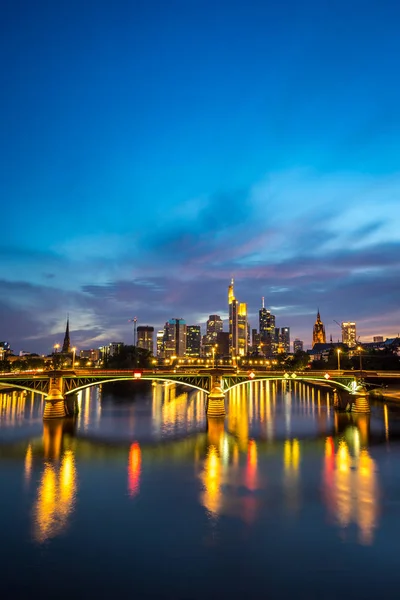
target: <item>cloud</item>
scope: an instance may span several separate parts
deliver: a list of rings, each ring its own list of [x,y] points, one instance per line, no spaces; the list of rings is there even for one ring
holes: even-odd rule
[[[386,331],[398,327],[398,301],[400,290],[400,213],[396,208],[400,191],[400,177],[376,177],[346,174],[320,175],[306,168],[269,175],[252,188],[203,196],[171,210],[161,222],[145,221],[135,224],[134,233],[86,235],[80,236],[78,228],[68,242],[58,247],[32,251],[28,248],[0,248],[0,300],[3,308],[0,319],[3,337],[27,349],[45,351],[63,335],[66,314],[70,313],[72,330],[79,344],[98,345],[101,340],[131,341],[132,330],[127,320],[136,315],[140,323],[161,327],[170,317],[182,317],[192,324],[212,313],[227,314],[227,284],[234,275],[239,300],[247,302],[252,326],[256,327],[262,295],[276,311],[279,326],[291,326],[293,335],[302,336],[309,344],[317,306],[328,324],[350,318],[357,321],[361,335],[365,335],[381,322]]]

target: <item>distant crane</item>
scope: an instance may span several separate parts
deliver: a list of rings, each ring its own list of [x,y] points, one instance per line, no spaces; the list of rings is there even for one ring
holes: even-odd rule
[[[342,332],[342,342],[343,340],[343,325],[336,320],[333,320],[333,322],[335,322],[340,328]]]
[[[128,320],[128,322],[133,322],[134,334],[134,339],[133,337],[134,344],[133,344],[136,348],[137,342],[137,317],[133,317],[133,318]]]

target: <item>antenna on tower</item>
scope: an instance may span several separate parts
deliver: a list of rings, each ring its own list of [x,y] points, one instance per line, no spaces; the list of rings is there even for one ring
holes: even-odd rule
[[[262,308],[264,309],[265,308],[265,304],[264,300],[265,300],[263,296],[262,298]]]
[[[136,348],[137,342],[137,317],[133,317],[133,318],[128,320],[128,322],[133,322],[134,330],[134,340],[133,338],[134,344],[133,344]]]

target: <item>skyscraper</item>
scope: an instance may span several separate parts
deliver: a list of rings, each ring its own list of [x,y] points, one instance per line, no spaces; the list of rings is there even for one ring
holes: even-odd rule
[[[137,346],[147,350],[153,354],[154,348],[154,327],[148,326],[137,326]]]
[[[288,327],[282,327],[280,333],[280,344],[284,353],[289,353],[290,351],[290,328]]]
[[[247,307],[246,303],[239,303],[236,299],[234,293],[234,280],[232,279],[228,289],[229,321],[229,341],[230,353],[232,357],[243,356],[247,354],[247,341],[248,337],[247,316]]]
[[[320,314],[319,310],[318,310],[316,322],[315,322],[313,330],[313,346],[317,343],[326,343],[325,327],[324,326],[323,322],[321,321]]]
[[[162,330],[158,330],[156,337],[157,357],[162,358],[164,357],[164,339],[165,333],[163,328]]]
[[[233,277],[228,288],[228,295],[229,317],[229,345],[230,353],[232,357],[236,357],[238,354],[238,303],[234,295],[234,282]]]
[[[276,352],[276,346],[278,342],[275,338],[275,315],[271,314],[270,310],[266,309],[264,303],[264,296],[262,299],[262,307],[259,311],[259,328],[261,343],[262,351],[266,357],[272,357]]]
[[[166,324],[164,330],[164,348],[165,358],[170,358],[173,356],[184,356],[186,351],[186,343],[187,327],[185,321],[181,319],[174,318],[169,320]]]
[[[201,330],[200,326],[194,325],[187,325],[186,346],[186,355],[190,357],[200,357],[201,335]]]
[[[293,343],[293,351],[296,355],[297,352],[303,351],[303,347],[304,347],[303,341],[297,338],[296,338]]]
[[[218,333],[223,332],[223,321],[219,315],[214,314],[209,316],[206,326],[206,333],[203,340],[203,354],[206,356],[212,356],[212,348],[216,346]]]
[[[249,333],[248,329],[247,314],[247,303],[239,303],[238,316],[238,352],[239,356],[245,356],[247,353]]]
[[[356,326],[356,322],[342,322],[341,326],[342,330],[342,343],[347,344],[349,348],[353,348],[357,345]]]

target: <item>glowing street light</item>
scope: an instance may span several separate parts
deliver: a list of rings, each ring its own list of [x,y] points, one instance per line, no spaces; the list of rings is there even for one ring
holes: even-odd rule
[[[341,350],[339,347],[337,350],[338,367],[338,371],[340,371],[340,354]]]
[[[75,361],[76,347],[74,347],[70,350],[72,350],[72,368],[74,368]]]
[[[60,347],[60,343],[59,345],[58,343],[54,345],[54,352],[57,353],[57,352]]]
[[[216,365],[215,361],[216,351],[218,345],[216,343],[212,348],[212,365],[214,369]]]
[[[362,347],[360,346],[358,346],[357,349],[359,353],[359,365],[360,375],[362,371]]]

